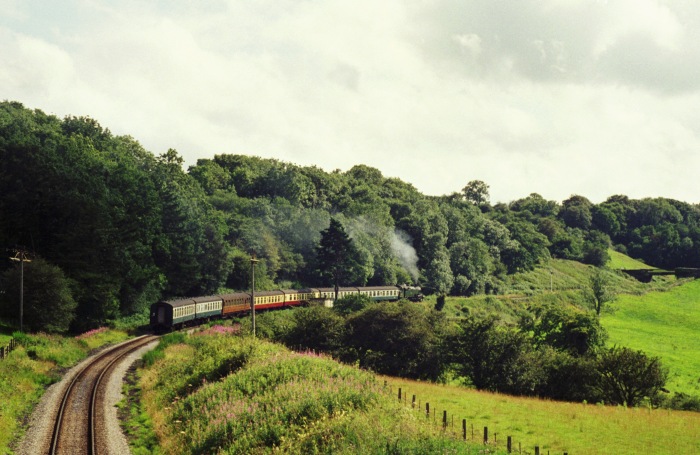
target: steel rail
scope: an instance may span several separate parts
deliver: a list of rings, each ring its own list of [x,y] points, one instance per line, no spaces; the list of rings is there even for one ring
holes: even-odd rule
[[[75,385],[79,379],[83,378],[86,374],[97,362],[127,346],[138,343],[138,347],[148,343],[139,343],[140,340],[148,339],[149,343],[155,337],[151,335],[146,335],[131,340],[125,343],[109,348],[87,363],[73,378],[65,390],[56,417],[49,450],[49,455],[56,455],[65,411],[66,405]],[[92,439],[93,432],[92,430],[92,422],[89,423],[88,436],[90,439],[90,444],[88,444],[88,450],[92,455],[94,446]],[[92,411],[88,417],[91,422],[92,418]],[[124,353],[116,357],[120,358],[127,353]]]
[[[88,426],[89,436],[88,455],[93,455],[97,454],[96,445],[95,419],[98,389],[105,374],[115,363],[123,358],[127,355],[135,351],[148,344],[158,337],[155,336],[144,336],[138,343],[134,340],[133,346],[113,358],[102,370],[96,380],[92,391],[89,408],[90,410],[88,417]]]

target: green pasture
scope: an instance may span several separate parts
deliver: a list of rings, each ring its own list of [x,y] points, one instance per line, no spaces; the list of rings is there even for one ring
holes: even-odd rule
[[[655,268],[642,262],[638,260],[632,258],[624,254],[611,249],[609,249],[607,253],[611,256],[607,266],[612,269],[631,269],[629,270],[638,269],[642,269]]]
[[[694,280],[672,288],[665,292],[652,292],[642,295],[619,295],[614,302],[610,304],[610,311],[603,314],[601,320],[609,335],[609,344],[624,346],[644,351],[649,355],[660,357],[670,373],[667,388],[673,392],[682,392],[694,395],[700,395],[700,280]]]
[[[450,425],[454,416],[455,426],[454,431],[461,435],[461,421],[466,418],[469,438],[473,426],[475,441],[483,438],[484,427],[488,427],[491,444],[494,444],[494,434],[498,448],[504,448],[508,436],[512,437],[516,454],[521,446],[523,453],[534,453],[534,446],[540,446],[540,453],[588,455],[607,454],[625,455],[640,454],[681,454],[700,453],[700,413],[641,408],[628,408],[579,403],[569,403],[518,397],[477,391],[462,387],[441,385],[382,376],[392,388],[392,392],[397,398],[399,386],[407,400],[406,406],[410,408],[414,394],[420,405],[420,414],[425,415],[425,402],[438,414],[434,419],[439,424],[443,412],[447,411]]]

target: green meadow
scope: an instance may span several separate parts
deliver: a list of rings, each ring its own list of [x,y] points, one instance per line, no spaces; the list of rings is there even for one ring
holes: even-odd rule
[[[632,258],[624,254],[611,249],[609,249],[608,252],[610,259],[607,266],[612,269],[631,269],[629,270],[638,269],[648,269],[653,267],[642,262],[638,260]]]
[[[673,392],[682,392],[694,395],[700,395],[700,280],[692,280],[673,287],[666,292],[651,292],[641,295],[620,294],[601,316],[602,323],[609,333],[609,344],[629,347],[641,350],[652,356],[658,356],[669,370],[669,380],[666,388]]]
[[[457,386],[449,386],[382,376],[390,385],[394,395],[398,396],[398,388],[402,387],[402,394],[408,395],[408,407],[414,395],[424,411],[426,400],[436,412],[438,422],[444,410],[448,412],[448,422],[454,415],[456,431],[461,433],[461,421],[466,418],[469,436],[473,427],[476,440],[482,440],[484,427],[488,427],[491,444],[495,435],[498,447],[503,448],[508,436],[512,437],[515,449],[522,447],[523,453],[534,453],[534,446],[540,446],[540,453],[584,455],[614,454],[618,455],[657,454],[683,454],[700,453],[700,413],[654,409],[618,407],[579,403],[570,403],[511,396],[477,391]]]

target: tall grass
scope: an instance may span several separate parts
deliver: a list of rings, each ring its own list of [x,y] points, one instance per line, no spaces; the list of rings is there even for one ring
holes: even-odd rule
[[[153,427],[164,453],[339,453],[477,453],[480,448],[440,434],[419,416],[395,402],[373,375],[311,352],[293,353],[281,346],[245,337],[210,332],[206,335],[192,336],[179,343],[170,343],[142,373],[140,384],[142,388],[142,402],[153,422]]]

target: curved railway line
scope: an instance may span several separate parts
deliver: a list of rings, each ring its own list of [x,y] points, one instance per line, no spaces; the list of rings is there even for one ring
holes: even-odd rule
[[[108,453],[107,443],[101,435],[105,432],[102,427],[104,418],[99,404],[102,398],[102,380],[105,375],[118,361],[134,351],[154,341],[157,337],[152,335],[147,335],[134,339],[111,348],[99,354],[80,370],[65,389],[56,417],[49,447],[47,453],[51,455],[66,454],[76,455],[81,454],[95,455]]]

